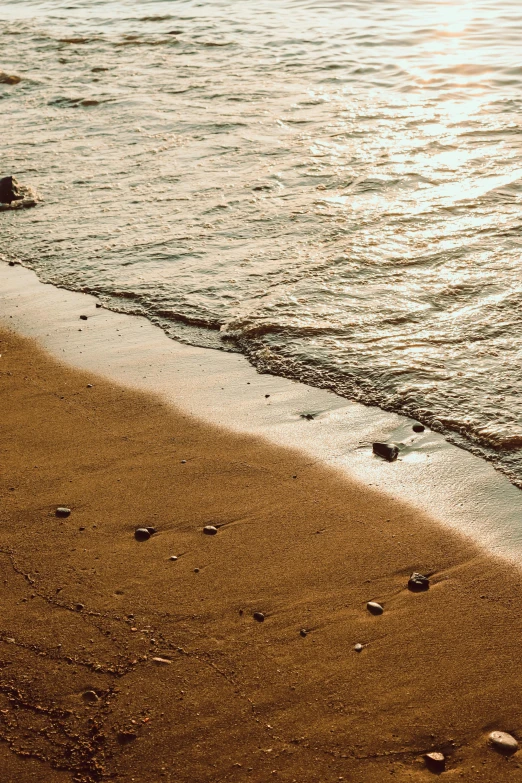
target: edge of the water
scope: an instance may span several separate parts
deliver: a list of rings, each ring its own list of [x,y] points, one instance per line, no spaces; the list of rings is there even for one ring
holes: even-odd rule
[[[429,430],[417,435],[412,430],[413,420],[345,399],[335,394],[277,376],[259,374],[243,355],[178,343],[145,318],[106,310],[89,294],[73,292],[40,282],[32,270],[0,263],[1,320],[16,332],[34,339],[46,351],[67,364],[105,376],[118,383],[157,394],[182,411],[211,424],[263,438],[275,444],[295,448],[351,477],[422,510],[447,526],[465,534],[492,553],[518,563],[522,562],[522,492],[487,462],[447,442],[442,435]],[[372,455],[371,442],[377,440],[389,440],[402,444],[399,459],[390,464]]]

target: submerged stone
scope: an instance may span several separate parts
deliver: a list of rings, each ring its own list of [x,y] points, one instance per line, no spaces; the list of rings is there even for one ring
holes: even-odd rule
[[[367,603],[366,607],[369,612],[374,615],[379,615],[383,614],[384,610],[382,606],[378,603],[372,601]]]
[[[408,581],[408,587],[411,591],[415,592],[419,592],[428,590],[430,585],[430,581],[428,577],[416,572],[413,572]]]
[[[394,444],[390,444],[383,442],[374,442],[372,445],[373,453],[377,455],[390,462],[394,461],[397,459],[399,451],[397,446]]]
[[[503,753],[508,754],[515,753],[518,749],[518,741],[513,736],[506,732],[500,731],[494,731],[489,734],[489,741],[496,749]]]

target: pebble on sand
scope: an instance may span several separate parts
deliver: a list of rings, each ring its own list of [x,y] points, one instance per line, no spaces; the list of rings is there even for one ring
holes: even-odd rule
[[[92,704],[93,704],[99,701],[99,698],[95,691],[91,690],[86,690],[82,695],[83,700],[87,703]]]
[[[168,659],[160,657],[154,657],[153,656],[152,661],[155,665],[162,666],[169,665],[173,662],[172,661]]]
[[[206,525],[203,529],[203,533],[207,535],[216,535],[218,531],[217,527],[216,527],[212,525]]]
[[[425,426],[419,423],[415,423],[412,427],[413,431],[417,433],[421,433],[425,431]]]
[[[445,769],[445,757],[442,753],[438,752],[431,752],[424,755],[427,768],[434,772],[443,772]]]
[[[408,587],[410,591],[417,592],[425,591],[429,589],[430,583],[429,578],[417,572],[413,572],[408,581]]]
[[[383,442],[374,442],[372,445],[373,453],[377,455],[390,462],[396,461],[399,452],[398,447],[394,444],[390,444]]]
[[[366,607],[369,612],[374,615],[379,615],[383,614],[384,611],[383,606],[376,602],[371,601],[367,603]]]
[[[363,645],[360,643],[356,643],[354,646],[354,651],[359,652],[361,652],[363,649]]]
[[[86,315],[80,315],[80,320],[86,320],[84,321],[88,320],[88,317]]]
[[[506,754],[510,754],[516,752],[519,746],[517,741],[513,736],[506,732],[500,731],[494,731],[490,733],[488,738],[491,744],[498,750]]]
[[[151,536],[151,535],[150,531],[146,528],[137,528],[135,531],[134,536],[137,541],[144,541],[148,540]]]
[[[258,622],[262,622],[265,620],[265,616],[264,613],[257,611],[253,613],[253,618]]]
[[[71,509],[70,509],[66,507],[58,507],[55,513],[57,517],[59,517],[63,518],[68,517],[71,513]]]
[[[308,632],[307,631],[307,630],[303,628],[299,630],[301,631],[299,632],[301,637],[306,637]]]

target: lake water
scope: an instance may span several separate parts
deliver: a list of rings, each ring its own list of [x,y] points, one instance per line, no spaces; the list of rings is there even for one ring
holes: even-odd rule
[[[35,269],[41,279],[67,288],[94,293],[111,309],[146,315],[176,339],[245,353],[257,369],[296,378],[358,400],[408,414],[490,461],[522,487],[522,5],[511,0],[404,0],[339,2],[335,0],[208,0],[33,2],[0,2],[0,71],[21,77],[18,84],[0,84],[1,175],[11,174],[40,191],[42,202],[34,209],[0,213],[1,252]]]

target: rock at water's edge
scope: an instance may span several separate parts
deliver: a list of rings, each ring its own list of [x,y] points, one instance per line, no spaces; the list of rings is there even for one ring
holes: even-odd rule
[[[383,442],[374,442],[372,445],[373,453],[377,455],[390,462],[396,461],[399,451],[398,447],[394,444],[390,444]]]
[[[9,204],[14,201],[23,197],[19,187],[19,184],[13,176],[8,176],[0,179],[0,202]]]

